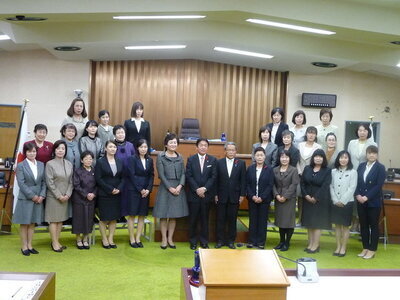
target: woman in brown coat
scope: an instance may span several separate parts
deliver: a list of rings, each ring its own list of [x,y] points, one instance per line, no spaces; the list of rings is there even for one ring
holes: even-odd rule
[[[280,239],[280,243],[274,248],[283,251],[288,251],[291,237],[294,231],[296,216],[295,217],[296,203],[296,193],[297,187],[300,181],[298,173],[296,168],[290,165],[290,154],[288,150],[281,150],[278,154],[280,165],[273,170],[274,174],[274,182],[273,193],[275,201],[275,225],[279,227]]]
[[[82,166],[74,171],[73,181],[74,191],[71,198],[73,211],[72,229],[72,233],[76,235],[76,245],[78,249],[89,249],[88,236],[92,231],[95,207],[95,198],[97,194],[96,179],[95,181],[94,170],[92,166],[94,155],[91,151],[84,151],[81,155]]]

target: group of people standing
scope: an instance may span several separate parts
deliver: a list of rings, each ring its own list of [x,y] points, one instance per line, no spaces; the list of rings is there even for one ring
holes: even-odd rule
[[[332,255],[343,257],[346,253],[349,228],[357,210],[360,223],[363,249],[359,256],[367,259],[374,257],[378,240],[378,219],[382,200],[381,191],[385,176],[385,167],[377,161],[378,151],[369,124],[359,124],[356,131],[357,138],[350,142],[347,150],[337,150],[337,127],[331,124],[333,115],[330,109],[324,108],[320,111],[321,125],[306,127],[306,114],[301,110],[294,112],[291,129],[283,121],[285,112],[280,108],[274,108],[271,113],[272,122],[259,129],[259,142],[252,146],[252,164],[246,169],[245,162],[236,157],[238,149],[234,142],[225,143],[225,158],[218,159],[208,154],[209,140],[200,137],[196,143],[197,154],[189,157],[185,167],[184,158],[178,153],[179,137],[171,132],[164,139],[164,150],[158,154],[156,165],[160,180],[153,215],[160,219],[161,249],[175,248],[174,235],[177,218],[189,216],[189,245],[191,249],[208,248],[208,224],[210,205],[215,202],[217,214],[216,232],[217,238],[216,249],[225,246],[235,249],[236,221],[240,203],[247,197],[249,205],[249,237],[247,248],[265,248],[268,213],[272,200],[275,208],[275,224],[279,227],[280,243],[274,248],[287,252],[296,223],[296,207],[298,207],[300,223],[308,230],[308,243],[305,252],[318,253],[321,229],[331,229],[332,223],[336,225],[337,248]],[[47,127],[41,123],[34,126],[35,139],[24,145],[25,160],[17,165],[17,180],[21,188],[13,219],[14,223],[21,224],[21,251],[23,255],[38,254],[31,244],[35,223],[48,222],[52,241],[51,248],[56,252],[62,252],[65,248],[59,240],[62,223],[72,216],[72,233],[76,234],[77,249],[89,249],[88,236],[92,230],[96,207],[100,220],[99,226],[102,237],[102,246],[107,249],[118,247],[113,240],[117,220],[122,216],[127,216],[129,243],[134,249],[144,247],[140,240],[154,178],[153,160],[150,156],[150,124],[143,119],[143,103],[133,103],[130,119],[122,125],[110,126],[110,113],[105,110],[99,111],[99,122],[88,120],[84,101],[78,98],[73,100],[60,130],[62,138],[53,144],[46,141]],[[138,216],[137,232],[133,230]]]
[[[107,249],[118,248],[114,241],[114,234],[117,220],[124,216],[128,216],[129,244],[134,248],[143,248],[140,238],[144,224],[144,219],[148,212],[149,195],[153,186],[154,172],[152,159],[149,155],[150,145],[150,124],[143,119],[143,104],[139,102],[133,104],[130,118],[124,125],[109,126],[110,114],[106,109],[99,112],[100,124],[93,120],[88,120],[84,100],[77,98],[72,101],[60,131],[62,138],[53,144],[45,140],[48,132],[46,124],[37,124],[34,129],[35,139],[24,144],[23,151],[25,159],[17,165],[16,178],[20,189],[13,217],[13,223],[20,224],[21,251],[23,255],[38,254],[37,250],[33,248],[32,241],[35,224],[40,224],[44,221],[49,223],[52,251],[63,252],[66,248],[60,241],[60,234],[63,223],[72,217],[72,233],[76,235],[76,247],[81,250],[90,248],[88,237],[93,228],[96,208],[98,210],[99,226],[102,238],[102,246]],[[136,233],[134,230],[136,217],[138,219]]]

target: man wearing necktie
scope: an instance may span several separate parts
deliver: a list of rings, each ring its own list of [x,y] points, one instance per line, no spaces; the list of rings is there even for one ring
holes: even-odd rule
[[[216,223],[217,243],[215,248],[220,248],[225,245],[232,249],[236,249],[234,244],[237,232],[236,227],[236,223],[239,206],[246,194],[246,166],[244,161],[236,159],[237,147],[235,143],[231,142],[227,142],[225,145],[225,157],[217,161],[217,195],[215,196],[215,200],[217,208],[217,218]]]
[[[208,239],[209,233],[208,224],[210,203],[214,197],[216,177],[216,158],[207,154],[209,143],[207,139],[203,138],[199,138],[196,142],[196,148],[198,153],[188,158],[186,169],[186,178],[189,188],[188,194],[189,218],[189,240],[191,249],[196,250],[198,241],[199,241],[202,248],[208,248]],[[200,231],[196,230],[200,224]]]

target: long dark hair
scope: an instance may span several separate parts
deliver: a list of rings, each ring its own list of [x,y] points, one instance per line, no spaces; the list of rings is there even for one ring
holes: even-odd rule
[[[97,122],[93,120],[90,120],[86,123],[84,131],[82,135],[82,137],[87,136],[88,136],[88,133],[87,128],[91,126],[95,126],[98,127],[98,123]],[[98,132],[96,130],[95,137],[99,136],[98,135]]]
[[[335,161],[334,165],[336,169],[339,169],[340,167],[340,163],[339,159],[344,155],[347,155],[349,159],[346,169],[349,170],[353,169],[353,165],[351,160],[351,156],[349,152],[347,150],[343,150],[339,152],[335,160]]]
[[[83,109],[81,114],[83,118],[86,118],[87,116],[87,112],[85,107],[85,103],[83,99],[81,98],[75,98],[72,102],[68,110],[67,109],[67,114],[69,117],[73,117],[74,113],[74,106],[76,102],[81,101],[83,104]]]
[[[321,156],[323,159],[323,161],[321,165],[321,168],[326,168],[328,163],[327,160],[325,153],[322,149],[318,149],[316,150],[315,150],[311,158],[310,165],[313,169],[315,167],[315,163],[314,160],[315,156]]]

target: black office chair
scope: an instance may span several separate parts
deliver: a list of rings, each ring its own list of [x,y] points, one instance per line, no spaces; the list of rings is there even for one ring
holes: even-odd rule
[[[182,121],[181,131],[180,138],[185,139],[191,139],[191,138],[195,139],[200,137],[200,130],[199,121],[198,119],[190,118],[184,118]]]

